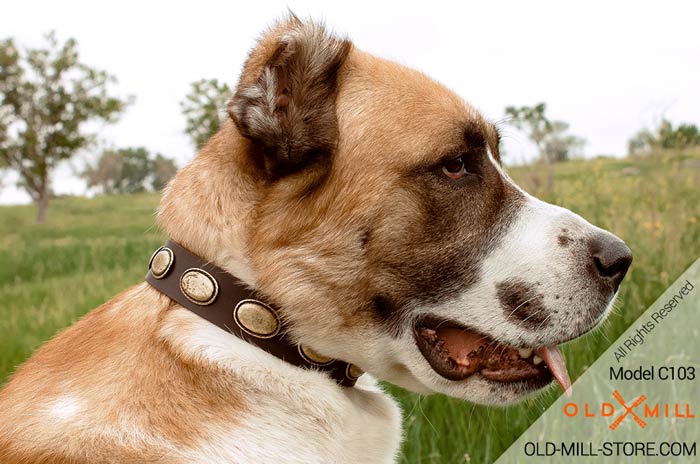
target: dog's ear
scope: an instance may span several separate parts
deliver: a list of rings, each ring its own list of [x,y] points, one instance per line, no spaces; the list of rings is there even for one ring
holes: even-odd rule
[[[253,142],[254,154],[262,162],[267,173],[275,178],[293,172],[316,161],[329,159],[337,141],[337,124],[335,104],[338,71],[350,50],[352,44],[347,40],[333,36],[321,25],[311,22],[303,22],[291,14],[289,19],[279,23],[265,34],[251,53],[245,65],[235,94],[228,107],[228,113],[242,134]]]

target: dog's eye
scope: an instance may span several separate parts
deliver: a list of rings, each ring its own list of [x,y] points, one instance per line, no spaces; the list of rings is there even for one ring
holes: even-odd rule
[[[465,167],[465,163],[464,156],[466,155],[460,155],[462,156],[450,160],[443,163],[442,168],[443,173],[450,178],[454,180],[462,179],[467,172]]]

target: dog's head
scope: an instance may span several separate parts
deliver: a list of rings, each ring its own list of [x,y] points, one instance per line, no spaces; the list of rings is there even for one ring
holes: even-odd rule
[[[419,392],[439,392],[481,403],[506,403],[543,386],[565,374],[556,345],[586,333],[604,319],[632,257],[624,242],[567,210],[538,200],[519,189],[500,167],[498,129],[453,92],[418,72],[360,51],[348,41],[331,35],[321,26],[291,18],[268,31],[252,51],[228,110],[230,118],[214,141],[217,150],[235,146],[235,156],[244,167],[246,192],[236,201],[247,201],[247,217],[229,218],[220,224],[243,223],[243,250],[256,286],[281,308],[294,336],[320,353],[353,363],[379,378]],[[226,225],[215,233],[227,234]]]

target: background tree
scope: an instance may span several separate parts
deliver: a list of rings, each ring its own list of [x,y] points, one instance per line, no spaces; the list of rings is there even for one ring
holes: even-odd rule
[[[544,143],[546,136],[551,130],[551,122],[545,117],[546,103],[540,103],[532,107],[525,106],[519,107],[510,106],[506,107],[505,112],[507,118],[505,122],[526,133],[530,139],[536,146],[540,155],[544,152]]]
[[[585,142],[583,139],[573,135],[567,134],[569,128],[569,124],[561,121],[555,121],[551,123],[551,128],[550,132],[545,139],[544,146],[544,159],[548,162],[561,162],[571,159],[573,156],[581,154]]]
[[[682,149],[700,145],[700,132],[695,124],[681,123],[675,129],[673,125],[669,120],[663,119],[657,131],[657,142],[660,148],[667,149]]]
[[[585,143],[583,139],[566,133],[570,125],[562,121],[551,121],[545,116],[546,106],[544,102],[531,107],[527,106],[518,107],[510,106],[505,108],[506,118],[506,123],[511,125],[524,132],[536,146],[539,158],[543,161],[551,163],[565,161],[581,150]]]
[[[115,151],[106,151],[100,157],[95,165],[87,165],[81,176],[85,179],[88,189],[96,189],[104,193],[111,194],[116,193],[116,187],[119,182],[118,180],[121,176],[122,163],[121,156]]]
[[[650,153],[656,144],[655,135],[647,129],[642,129],[635,134],[628,142],[628,154],[634,156]]]
[[[166,158],[159,154],[152,160],[152,178],[151,185],[154,191],[158,191],[162,190],[177,171],[177,167],[172,159]]]
[[[643,129],[636,133],[628,142],[628,153],[631,155],[650,154],[654,149],[673,149],[678,150],[696,146],[700,146],[700,130],[696,125],[688,123],[682,123],[675,127],[668,119],[663,119],[653,132],[647,129]]]
[[[128,102],[108,94],[108,84],[116,80],[105,72],[90,67],[80,62],[76,42],[73,38],[60,45],[53,31],[46,36],[46,47],[42,49],[19,49],[12,39],[0,40],[0,159],[5,166],[15,170],[19,173],[19,185],[27,191],[37,206],[37,223],[45,222],[51,191],[50,183],[51,173],[58,163],[69,158],[92,142],[95,138],[85,130],[86,123],[99,120],[110,123],[116,121]]]
[[[214,134],[218,131],[225,108],[233,93],[227,84],[221,83],[216,79],[203,79],[192,83],[190,92],[180,104],[186,120],[185,132],[191,139],[197,150]]]
[[[161,190],[178,170],[173,161],[159,154],[155,155],[150,154],[147,149],[141,147],[137,148],[125,148],[104,151],[100,157],[94,165],[88,165],[81,175],[86,181],[88,187],[106,194],[124,194],[135,193],[150,190]]]

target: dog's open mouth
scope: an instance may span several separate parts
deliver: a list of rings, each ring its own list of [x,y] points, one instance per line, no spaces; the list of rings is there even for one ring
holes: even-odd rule
[[[556,345],[534,348],[518,348],[497,342],[486,335],[466,328],[456,323],[424,319],[417,324],[414,329],[416,342],[422,354],[437,373],[448,380],[463,380],[477,373],[488,380],[504,383],[526,381],[542,386],[550,382],[553,376],[568,394],[571,384],[562,353]]]

